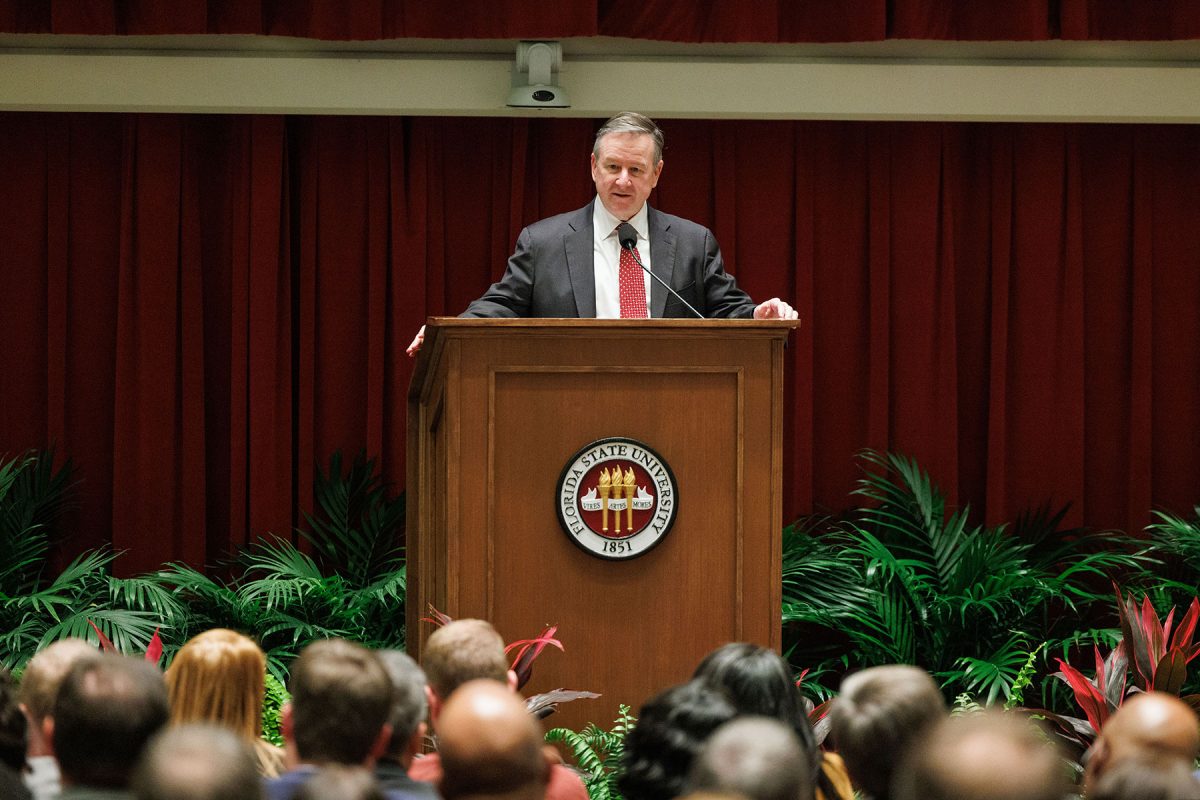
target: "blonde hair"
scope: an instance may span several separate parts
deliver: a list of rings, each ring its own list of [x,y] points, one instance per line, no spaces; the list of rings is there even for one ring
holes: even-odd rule
[[[249,742],[256,742],[260,737],[266,661],[264,654],[257,644],[244,635],[228,629],[213,629],[193,637],[180,649],[165,675],[170,700],[172,725],[209,722],[233,731]]]
[[[49,645],[40,651],[28,662],[21,679],[18,698],[34,721],[38,723],[52,712],[57,692],[70,668],[80,659],[97,657],[101,654],[96,647],[79,638],[65,638]]]

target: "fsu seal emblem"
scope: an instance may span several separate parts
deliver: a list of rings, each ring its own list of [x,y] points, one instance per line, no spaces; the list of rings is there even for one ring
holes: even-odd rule
[[[598,557],[608,559],[627,559],[642,555],[657,544],[669,531],[674,521],[678,502],[678,494],[674,476],[667,463],[645,444],[631,439],[615,437],[596,441],[579,450],[564,467],[557,484],[557,513],[564,531],[578,546]]]

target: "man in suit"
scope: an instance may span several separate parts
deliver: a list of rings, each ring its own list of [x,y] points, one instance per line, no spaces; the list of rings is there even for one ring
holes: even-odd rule
[[[393,688],[389,675],[376,655],[360,645],[342,639],[329,639],[312,643],[303,650],[291,669],[291,702],[282,706],[281,731],[285,740],[290,770],[264,783],[267,800],[289,800],[296,797],[302,786],[322,769],[331,766],[361,767],[371,771],[391,739],[392,729],[389,720],[392,709]],[[384,796],[390,800],[409,800],[406,794],[385,791]]]
[[[596,200],[580,210],[542,220],[522,230],[504,275],[462,314],[467,317],[579,317],[584,318],[693,317],[693,312],[637,266],[637,259],[678,293],[704,317],[794,319],[798,316],[791,306],[777,297],[756,305],[724,269],[719,247],[712,232],[700,225],[650,208],[645,202],[662,174],[663,133],[651,119],[633,112],[623,112],[609,119],[598,131],[591,156],[591,173],[597,192]],[[635,236],[636,258],[622,246],[618,228],[624,222],[633,228],[623,238]],[[423,327],[407,350],[411,356],[419,349],[425,332]]]

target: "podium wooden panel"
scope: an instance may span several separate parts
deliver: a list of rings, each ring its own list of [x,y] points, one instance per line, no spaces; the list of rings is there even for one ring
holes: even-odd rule
[[[557,624],[566,652],[549,649],[539,658],[527,694],[562,687],[600,692],[603,698],[569,703],[548,722],[578,728],[589,718],[606,728],[622,702],[637,708],[656,691],[687,679],[703,654],[726,641],[749,641],[780,648],[783,347],[794,322],[714,320],[494,320],[432,318],[411,384],[408,411],[408,642],[416,658],[433,627],[420,621],[430,603],[454,618],[477,617],[492,621],[506,641],[532,637],[546,624]],[[587,443],[614,435],[639,440],[657,452],[674,471],[678,495],[675,525],[656,548],[634,559],[614,562],[595,557],[574,544],[558,523],[556,485],[564,465]]]

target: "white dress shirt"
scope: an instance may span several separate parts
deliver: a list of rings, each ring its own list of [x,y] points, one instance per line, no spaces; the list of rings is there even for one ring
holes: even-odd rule
[[[616,231],[617,226],[623,221],[612,215],[597,196],[593,209],[593,241],[596,309],[596,318],[620,318],[619,283],[620,244]],[[642,207],[628,222],[638,233],[637,249],[642,263],[649,271],[651,265],[647,207],[644,203]],[[651,277],[643,271],[642,276],[649,309]]]

